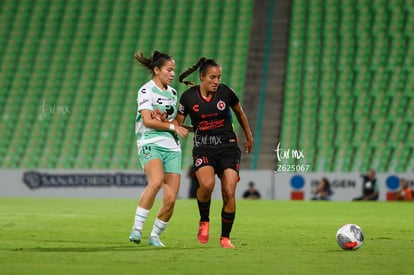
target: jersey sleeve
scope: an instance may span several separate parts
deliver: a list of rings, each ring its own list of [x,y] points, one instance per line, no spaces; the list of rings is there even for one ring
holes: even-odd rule
[[[184,92],[180,98],[178,109],[178,113],[184,115],[185,117],[188,113],[187,100],[188,96],[188,92]]]
[[[147,87],[146,88],[145,86],[140,89],[139,89],[137,98],[138,104],[138,111],[145,110],[150,110],[152,111],[153,109],[151,97],[151,91],[149,91]]]
[[[234,106],[239,103],[239,99],[238,97],[232,88],[228,87],[228,86],[223,84],[226,89],[226,92],[228,95],[229,102],[228,102],[230,106]]]

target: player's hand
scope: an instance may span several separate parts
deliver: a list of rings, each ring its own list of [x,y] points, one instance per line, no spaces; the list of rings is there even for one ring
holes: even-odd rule
[[[247,153],[247,154],[251,152],[253,148],[253,137],[249,138],[248,137],[245,141],[245,153]]]
[[[167,114],[166,112],[162,112],[162,111],[158,109],[154,109],[151,113],[151,118],[154,119],[158,120],[159,121],[165,121],[163,122],[167,121]]]
[[[179,126],[175,125],[175,127],[174,132],[179,136],[185,138],[187,138],[188,134],[188,130],[186,128]]]

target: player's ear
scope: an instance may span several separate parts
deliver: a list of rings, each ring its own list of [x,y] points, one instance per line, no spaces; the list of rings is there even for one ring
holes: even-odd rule
[[[158,75],[160,73],[161,69],[157,66],[155,66],[154,69],[154,74]]]

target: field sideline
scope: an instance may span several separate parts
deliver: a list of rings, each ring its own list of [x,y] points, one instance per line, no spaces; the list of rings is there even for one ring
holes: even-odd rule
[[[201,246],[196,240],[198,214],[195,200],[177,200],[175,213],[167,229],[161,237],[167,248],[149,247],[146,242],[160,201],[155,206],[144,228],[144,242],[138,246],[128,241],[136,205],[136,200],[124,199],[47,199],[25,198],[0,198],[0,274],[200,274],[412,274],[414,269],[413,259],[414,243],[414,220],[412,216],[414,204],[397,202],[329,202],[307,201],[302,202],[288,201],[237,201],[236,220],[231,237],[236,249],[223,249],[219,247],[221,201],[212,201],[210,243]],[[365,235],[365,243],[359,251],[342,251],[336,243],[335,234],[338,228],[345,223],[355,223],[360,225]]]

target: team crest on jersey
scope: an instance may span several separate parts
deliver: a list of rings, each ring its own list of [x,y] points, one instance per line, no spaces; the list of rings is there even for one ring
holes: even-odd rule
[[[220,109],[218,110],[223,111],[226,107],[226,105],[224,101],[220,100],[217,104],[217,109]]]
[[[202,158],[197,158],[195,161],[195,165],[196,167],[200,166],[203,162]]]

